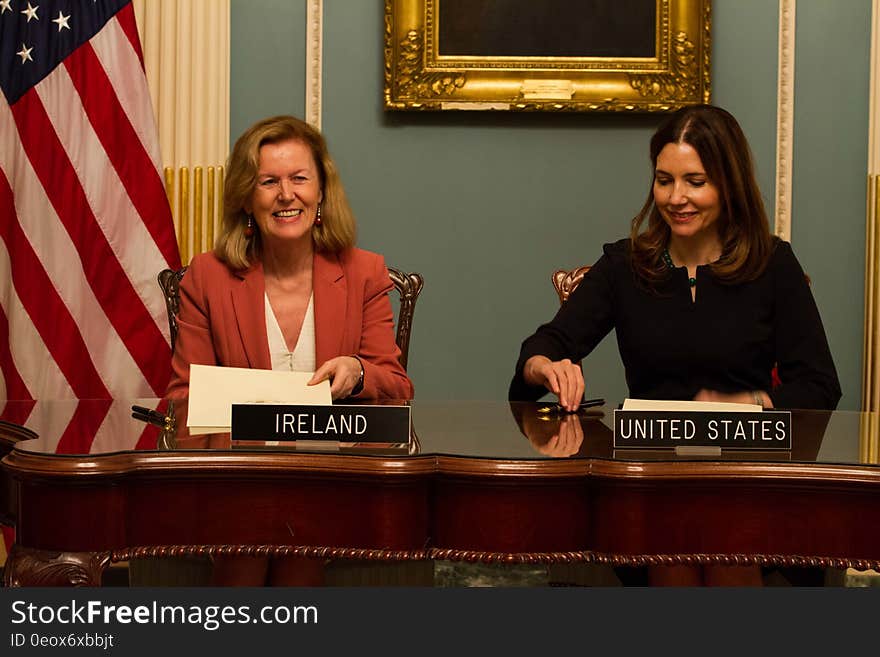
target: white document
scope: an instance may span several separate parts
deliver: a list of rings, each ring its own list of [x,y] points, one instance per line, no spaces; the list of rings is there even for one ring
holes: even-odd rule
[[[332,401],[328,379],[311,387],[306,385],[313,373],[195,365],[190,366],[189,400],[187,426],[201,428],[189,433],[211,433],[228,431],[231,425],[231,405],[235,403],[292,404],[299,405],[331,405]]]
[[[764,408],[757,404],[752,404],[725,402],[693,401],[680,401],[633,399],[625,399],[622,408],[629,411],[686,411],[709,412],[761,412]]]

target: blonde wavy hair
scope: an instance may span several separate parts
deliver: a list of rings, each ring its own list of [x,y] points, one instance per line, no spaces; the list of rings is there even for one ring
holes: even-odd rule
[[[356,225],[353,213],[349,205],[335,164],[329,154],[326,143],[320,132],[307,123],[293,116],[282,115],[264,119],[251,126],[237,140],[227,161],[223,197],[223,219],[213,253],[234,270],[245,270],[261,257],[262,245],[258,229],[249,238],[245,233],[248,218],[243,206],[253,193],[257,180],[260,148],[265,144],[273,144],[296,139],[309,147],[318,170],[322,195],[321,224],[312,226],[312,238],[316,251],[336,253],[353,246],[356,239]]]
[[[689,144],[698,154],[709,179],[718,189],[721,205],[718,226],[722,247],[721,258],[711,265],[712,272],[721,281],[732,284],[752,280],[764,271],[772,254],[775,242],[770,232],[768,220],[754,170],[753,159],[746,137],[734,117],[727,111],[711,105],[697,105],[683,108],[672,114],[653,135],[650,146],[650,158],[654,170],[661,150],[669,143]],[[653,185],[640,212],[633,220],[631,228],[632,266],[639,279],[652,287],[667,277],[668,271],[662,260],[663,251],[668,248],[671,231],[654,204]]]

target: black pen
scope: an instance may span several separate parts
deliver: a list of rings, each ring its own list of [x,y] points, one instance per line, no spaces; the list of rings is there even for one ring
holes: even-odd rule
[[[139,406],[133,405],[131,408],[133,418],[142,421],[162,427],[166,427],[171,419],[167,416],[154,410]]]
[[[551,405],[538,408],[537,411],[540,414],[573,413],[589,408],[604,405],[606,401],[602,398],[596,398],[582,401],[574,411],[569,411],[565,409],[557,402]]]

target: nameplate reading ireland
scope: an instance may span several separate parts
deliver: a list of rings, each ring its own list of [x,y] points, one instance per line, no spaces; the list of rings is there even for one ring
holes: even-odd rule
[[[723,449],[768,450],[792,450],[791,413],[787,411],[739,412],[647,411],[618,410],[614,410],[614,448],[673,448],[687,445],[697,447],[719,447]]]
[[[410,434],[410,407],[386,405],[283,405],[261,404],[233,404],[231,418],[231,439],[235,441],[314,441],[318,440],[366,443],[408,443]]]

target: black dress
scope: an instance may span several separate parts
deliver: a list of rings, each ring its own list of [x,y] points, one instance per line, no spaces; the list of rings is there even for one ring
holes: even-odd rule
[[[728,393],[757,390],[767,391],[776,408],[835,409],[842,393],[819,313],[803,271],[788,243],[777,239],[768,267],[759,278],[742,284],[728,285],[713,276],[708,265],[696,268],[696,301],[692,300],[686,267],[677,267],[653,292],[638,284],[629,260],[630,240],[604,245],[604,253],[550,323],[544,324],[523,343],[508,397],[513,400],[534,400],[546,393],[546,388],[527,385],[522,376],[523,365],[530,356],[543,355],[555,361],[566,357],[576,362],[586,356],[614,328],[631,398],[690,400],[702,388]],[[782,384],[772,388],[771,372],[775,364]]]

